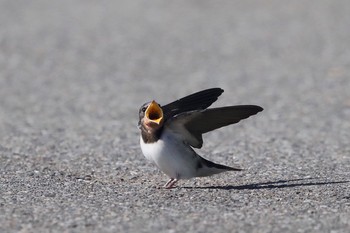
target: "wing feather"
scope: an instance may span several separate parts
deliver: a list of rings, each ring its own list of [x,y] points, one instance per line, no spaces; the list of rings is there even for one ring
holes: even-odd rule
[[[263,110],[260,106],[252,105],[240,105],[236,106],[230,106],[226,107],[192,111],[179,114],[173,117],[166,125],[168,127],[172,130],[182,135],[185,141],[195,148],[201,148],[203,143],[202,134],[231,124],[238,123],[240,120],[245,119]]]
[[[178,114],[185,112],[196,110],[200,110],[205,109],[218,99],[218,97],[222,94],[224,90],[220,88],[210,88],[187,96],[175,101],[163,106],[162,107],[163,112],[165,121]]]

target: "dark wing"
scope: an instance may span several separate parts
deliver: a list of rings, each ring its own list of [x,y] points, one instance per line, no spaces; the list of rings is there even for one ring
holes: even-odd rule
[[[178,114],[185,112],[196,110],[201,110],[205,109],[218,99],[218,98],[224,91],[223,89],[219,88],[210,88],[212,89],[207,89],[190,95],[163,106],[162,107],[163,112],[165,121]]]
[[[195,148],[201,148],[203,143],[202,134],[203,134],[221,127],[236,123],[243,119],[245,119],[252,115],[254,115],[263,110],[261,107],[253,105],[241,105],[237,106],[232,106],[219,108],[215,108],[198,111],[185,112],[174,117],[168,122],[166,126],[171,130],[181,134],[185,141]]]

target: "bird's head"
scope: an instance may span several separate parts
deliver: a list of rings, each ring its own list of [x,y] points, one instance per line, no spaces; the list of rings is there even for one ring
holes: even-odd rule
[[[159,104],[155,101],[153,99],[153,101],[146,103],[142,105],[139,111],[139,121],[138,125],[140,129],[143,126],[148,129],[156,129],[160,128],[163,124],[163,113],[162,109]]]

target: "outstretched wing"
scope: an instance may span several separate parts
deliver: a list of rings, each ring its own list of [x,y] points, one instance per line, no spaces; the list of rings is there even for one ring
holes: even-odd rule
[[[166,121],[172,117],[181,113],[196,110],[201,110],[205,109],[218,99],[218,98],[224,91],[223,89],[219,88],[210,88],[212,89],[207,89],[190,95],[182,98],[166,105],[162,106],[162,108],[164,116],[164,120]]]
[[[221,127],[236,123],[253,115],[254,115],[263,110],[260,106],[252,105],[240,105],[238,106],[232,106],[219,108],[215,108],[197,111],[185,112],[175,116],[170,121],[166,123],[166,127],[171,130],[177,133],[181,134],[185,141],[193,147],[197,148],[201,148],[203,143],[202,134],[203,134]]]

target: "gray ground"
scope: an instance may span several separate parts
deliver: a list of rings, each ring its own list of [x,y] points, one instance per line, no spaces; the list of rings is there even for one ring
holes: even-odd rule
[[[0,232],[158,232],[350,232],[350,226],[350,26],[350,1],[222,1],[192,0],[170,1],[45,1],[3,1],[0,6]],[[179,188],[171,190],[161,189],[167,178],[142,156],[139,146],[139,133],[136,126],[138,106],[153,98],[164,104],[201,89],[218,86],[224,88],[225,92],[214,106],[241,104],[257,104],[266,108],[263,112],[238,124],[205,135],[205,146],[199,153],[211,160],[229,165],[239,164],[246,169],[241,172],[227,173],[211,177],[179,182]]]

